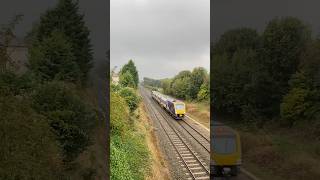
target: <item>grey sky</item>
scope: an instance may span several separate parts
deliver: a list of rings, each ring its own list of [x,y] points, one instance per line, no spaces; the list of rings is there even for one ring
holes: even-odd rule
[[[93,46],[93,49],[95,60],[106,60],[107,38],[107,1],[95,0],[80,0],[80,11],[85,14],[85,18],[86,24],[89,28],[91,32],[90,34],[91,42]],[[18,36],[23,37],[32,27],[33,23],[39,20],[41,14],[45,12],[49,8],[53,7],[59,0],[8,0],[6,1],[1,1],[0,12],[0,24],[5,24],[16,14],[23,14],[24,16],[23,21],[17,26],[16,31]]]
[[[248,27],[255,28],[261,31],[265,28],[267,22],[271,20],[272,18],[277,17],[289,16],[298,17],[306,23],[312,26],[312,28],[314,35],[319,35],[320,31],[320,13],[319,9],[320,5],[320,0],[304,0],[306,1],[298,0],[214,0],[211,5],[212,9],[211,20],[212,29],[211,34],[211,39],[214,41],[218,39],[221,34],[227,30],[234,28],[241,27]]]
[[[191,70],[195,67],[200,66],[204,67],[209,71],[210,57],[210,50],[209,46],[210,42],[210,0],[111,0],[110,5],[110,14],[111,18],[110,27],[110,55],[111,59],[110,68],[118,65],[118,69],[130,59],[133,59],[138,69],[140,78],[147,77],[159,79],[160,78],[172,77],[182,70]]]

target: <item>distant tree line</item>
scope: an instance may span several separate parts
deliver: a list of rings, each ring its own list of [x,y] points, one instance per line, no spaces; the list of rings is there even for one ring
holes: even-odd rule
[[[143,80],[143,84],[146,85],[153,87],[160,88],[161,86],[161,80],[152,79],[147,77],[144,77]]]
[[[174,96],[174,97],[186,100],[199,101],[209,101],[210,95],[210,78],[208,73],[205,68],[201,67],[196,67],[192,71],[186,70],[179,72],[175,77],[166,79],[156,80],[148,78],[144,78],[144,85],[155,87],[161,87],[164,93],[168,95]]]
[[[312,38],[310,27],[298,19],[291,17],[277,18],[270,21],[262,33],[258,33],[256,30],[248,28],[241,28],[230,30],[224,33],[216,43],[212,45],[211,53],[211,62],[212,84],[211,88],[213,105],[217,113],[231,115],[241,115],[242,120],[254,123],[260,127],[272,120],[274,120],[284,127],[293,127],[298,121],[305,120],[315,120],[320,118],[320,40],[317,38]]]

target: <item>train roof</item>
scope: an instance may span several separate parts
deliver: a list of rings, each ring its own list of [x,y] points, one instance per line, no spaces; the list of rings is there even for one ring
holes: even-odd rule
[[[165,95],[157,91],[152,91],[152,93],[157,95],[161,98],[166,101],[173,102],[177,102],[184,103],[182,101],[175,99],[167,95]]]

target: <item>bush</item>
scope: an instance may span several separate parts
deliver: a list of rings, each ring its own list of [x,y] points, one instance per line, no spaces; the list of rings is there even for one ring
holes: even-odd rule
[[[299,88],[293,88],[283,99],[283,103],[281,103],[281,112],[282,124],[291,127],[297,120],[301,119],[305,119],[305,114],[306,110],[310,107],[310,104],[307,99],[308,99],[310,92],[307,90]]]
[[[136,93],[136,91],[134,89],[127,87],[124,88],[119,91],[120,96],[124,98],[128,105],[130,110],[130,112],[132,112],[137,109],[138,105],[140,101],[140,99]]]
[[[111,118],[110,124],[111,130],[111,134],[123,135],[128,129],[129,128],[128,123],[129,113],[129,109],[127,105],[125,100],[121,97],[117,93],[111,92],[110,99],[110,120]]]
[[[198,101],[208,101],[210,98],[209,86],[208,83],[203,83],[200,88],[199,93],[198,91],[197,97]]]
[[[2,96],[3,94],[0,95],[0,135],[1,139],[0,144],[0,179],[12,180],[17,179],[49,179],[47,180],[61,179],[62,159],[60,155],[59,147],[51,130],[47,119],[34,111],[30,106],[30,104],[27,99],[23,99],[12,96]]]
[[[118,180],[130,179],[141,180],[145,179],[145,175],[146,175],[149,169],[148,168],[150,164],[149,152],[144,140],[143,136],[136,134],[131,131],[128,131],[125,137],[122,137],[115,135],[111,137],[111,179]]]
[[[64,156],[64,160],[70,161],[76,158],[88,146],[90,141],[89,136],[90,132],[97,120],[96,114],[90,106],[86,104],[76,95],[76,91],[65,84],[61,82],[51,82],[40,86],[37,88],[32,96],[33,98],[33,105],[36,110],[41,114],[47,117],[49,120],[51,127],[55,133],[63,149]]]
[[[136,88],[136,84],[135,84],[133,76],[131,75],[129,71],[126,72],[122,74],[120,74],[119,81],[119,85],[120,83],[123,87],[127,87]]]

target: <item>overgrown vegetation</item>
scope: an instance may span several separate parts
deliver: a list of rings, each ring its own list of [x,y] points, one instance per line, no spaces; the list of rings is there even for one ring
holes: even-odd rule
[[[145,134],[141,133],[136,125],[136,122],[140,116],[137,109],[140,102],[140,98],[137,93],[138,79],[138,72],[132,60],[127,63],[129,64],[124,65],[120,72],[120,85],[111,84],[110,101],[110,107],[111,131],[110,135],[111,139],[111,156],[110,160],[111,164],[111,179],[117,180],[132,179],[142,180],[147,176],[150,170],[151,161],[150,160],[150,154],[146,143]],[[124,77],[131,77],[132,83],[126,83],[123,81]]]
[[[263,33],[259,34],[254,29],[242,28],[228,31],[223,34],[218,42],[215,43],[212,50],[212,57],[211,70],[213,75],[212,84],[213,101],[217,113],[238,115],[242,115],[243,120],[252,122],[261,127],[272,120],[281,123],[287,127],[293,126],[296,121],[317,119],[320,113],[319,104],[319,77],[320,64],[319,57],[319,40],[311,38],[310,28],[298,19],[289,17],[287,18],[276,18],[269,22]]]
[[[313,144],[319,144],[319,134],[320,100],[319,96],[320,92],[320,40],[311,36],[310,27],[298,19],[291,17],[284,18],[276,18],[270,21],[262,33],[250,28],[239,28],[225,32],[212,47],[211,62],[213,106],[219,120],[229,119],[228,123],[240,130],[244,149],[244,159],[260,168],[259,171],[269,171],[272,177],[277,176],[287,179],[313,179],[318,176],[319,164],[311,158],[319,159],[318,155],[306,151],[317,151]],[[314,140],[306,143],[305,138]]]
[[[17,73],[14,65],[15,60],[10,58],[10,54],[8,48],[15,37],[13,33],[15,26],[22,16],[17,16],[2,29],[1,38],[1,49],[0,57],[1,61],[0,84],[0,134],[3,138],[1,142],[0,155],[0,179],[93,179],[99,175],[101,179],[101,169],[94,164],[80,164],[87,158],[85,154],[93,152],[91,145],[97,144],[94,131],[99,130],[98,125],[105,124],[98,121],[98,115],[103,118],[98,110],[98,106],[94,98],[88,96],[91,87],[84,87],[91,66],[92,56],[92,51],[90,47],[89,32],[83,20],[83,16],[78,11],[78,2],[70,0],[59,0],[57,6],[47,11],[41,18],[39,24],[35,26],[30,34],[26,45],[29,51],[28,62],[28,70],[22,74]],[[91,159],[97,156],[90,154]]]

